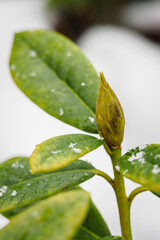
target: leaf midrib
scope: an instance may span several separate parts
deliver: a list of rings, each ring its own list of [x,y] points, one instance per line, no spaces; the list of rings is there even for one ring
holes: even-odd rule
[[[83,105],[92,113],[96,120],[96,115],[95,113],[87,104],[78,94],[74,89],[72,89],[70,85],[65,81],[61,78],[59,76],[57,72],[53,69],[52,68],[49,64],[49,63],[43,60],[40,55],[38,51],[27,42],[24,37],[20,36],[20,35],[19,33],[20,39],[27,47],[28,48],[31,50],[35,50],[37,54],[36,58],[37,56],[46,66],[47,67],[51,70],[64,85],[66,85],[69,90],[74,94],[77,99],[79,99],[82,104]]]
[[[78,172],[83,173],[84,171],[84,173],[88,172],[93,174],[95,175],[94,171],[93,173],[94,168],[92,169],[85,169],[87,170],[83,169],[73,170],[63,171],[65,172],[61,171],[57,171],[50,173],[45,173],[40,176],[39,176],[32,178],[31,176],[31,178],[15,184],[9,185],[8,184],[8,188],[11,187],[15,187],[13,186],[19,187],[17,186],[22,185],[26,183],[31,183],[31,181],[36,181],[38,178],[38,180],[42,178],[48,177],[52,175],[57,174],[57,175],[60,174],[65,173],[67,176],[67,173],[80,173]]]

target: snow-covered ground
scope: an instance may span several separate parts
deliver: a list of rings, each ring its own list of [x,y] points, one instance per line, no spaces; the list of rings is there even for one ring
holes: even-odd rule
[[[154,44],[137,34],[126,29],[110,26],[97,26],[84,33],[78,41],[79,45],[98,71],[104,71],[107,79],[117,95],[124,109],[126,122],[125,136],[123,146],[124,152],[129,148],[133,147],[140,144],[151,143],[160,143],[160,110],[159,106],[160,98],[160,70],[159,66],[160,60],[160,47]],[[0,63],[1,67],[0,76],[0,109],[1,113],[0,124],[0,161],[4,161],[14,156],[30,155],[34,149],[35,145],[53,136],[71,133],[79,133],[82,132],[57,120],[44,112],[25,97],[18,89],[13,82],[9,73],[8,62],[14,32],[30,29],[43,28],[48,28],[49,24],[49,20],[44,10],[44,0],[8,1],[4,0],[0,2],[0,25],[1,29],[0,38]],[[133,239],[140,240],[158,240],[160,235],[159,220],[160,206],[159,199],[150,193],[145,192],[138,196],[133,203],[131,217],[132,217]],[[83,185],[91,194],[96,204],[103,214],[113,234],[116,235],[120,234],[120,230],[115,197],[111,187],[102,179],[95,177]],[[110,161],[104,152],[103,147],[91,153],[83,158],[91,161],[97,168],[108,171],[112,176],[112,171]],[[126,185],[128,193],[137,185],[127,180]],[[1,227],[6,223],[6,220],[1,220]]]

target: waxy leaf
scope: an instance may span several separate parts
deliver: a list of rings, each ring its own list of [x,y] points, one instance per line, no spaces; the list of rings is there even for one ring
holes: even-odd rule
[[[39,175],[34,175],[32,176],[30,171],[29,164],[29,158],[27,157],[16,157],[6,161],[1,164],[0,165],[0,187],[1,189],[4,185],[8,185],[7,186],[16,184],[28,179],[33,178],[38,176]]]
[[[102,216],[92,201],[91,202],[90,207],[86,218],[83,224],[83,226],[92,232],[100,237],[102,237],[106,236],[111,235],[108,227]]]
[[[99,238],[99,237],[92,232],[87,229],[88,228],[81,227],[77,234],[76,235],[73,239],[74,240],[83,240],[81,239],[86,240],[95,240]]]
[[[99,78],[95,70],[91,64],[76,45],[71,41],[65,37],[55,32],[49,31],[34,31],[26,32],[17,33],[15,36],[10,62],[10,68],[13,79],[17,85],[31,100],[48,113],[64,122],[76,127],[82,130],[93,133],[97,133],[96,116],[95,118],[96,99],[98,94],[99,82]]]
[[[102,216],[92,201],[91,202],[87,216],[83,224],[83,232],[81,228],[79,235],[78,233],[77,236],[77,238],[85,240],[85,235],[87,239],[89,234],[88,232],[92,233],[92,237],[96,235],[100,237],[110,235],[110,232],[108,227]],[[10,218],[22,211],[27,207],[31,206],[29,205],[23,207],[10,210],[11,211],[3,212],[3,216]],[[84,235],[83,236],[83,238],[80,238],[82,234]],[[76,188],[75,190],[78,188],[76,187],[74,188]],[[83,234],[84,231],[86,232]],[[77,189],[82,189],[80,188],[79,188]],[[86,229],[86,231],[84,230],[85,229]],[[69,188],[68,190],[70,190]]]
[[[0,232],[0,239],[3,240],[38,240],[45,240],[43,239],[52,240],[60,240],[58,239],[68,240],[72,239],[85,218],[89,207],[90,199],[89,194],[83,191],[71,191],[59,194],[46,199],[41,201],[33,206],[30,207],[16,216],[12,218],[10,223],[4,228]]]
[[[74,161],[80,157],[88,153],[97,148],[103,144],[103,141],[96,138],[88,135],[78,134],[71,134],[69,135],[65,135],[52,138],[44,142],[37,146],[35,150],[32,154],[30,158],[30,166],[32,170],[32,173],[47,172],[59,169],[65,166]]]
[[[9,185],[13,185],[30,179],[31,180],[39,176],[45,174],[37,174],[31,175],[29,167],[29,158],[25,157],[17,157],[9,160],[1,164],[0,165],[0,187],[2,190],[5,186],[9,187]],[[108,227],[100,213],[92,201],[91,202],[87,216],[84,223],[83,224],[89,231],[93,231],[92,235],[96,234],[99,236],[105,236],[110,234]],[[68,165],[59,171],[67,171],[77,169],[81,170],[86,169],[93,169],[93,166],[90,164],[81,160],[78,160]],[[29,207],[29,205],[25,205],[25,206],[20,208],[16,208],[6,212],[2,212],[5,217],[9,218],[24,210],[27,207]],[[84,240],[85,240],[85,236],[88,236],[88,231],[83,237]],[[73,187],[76,189],[81,189],[78,187]]]
[[[98,238],[100,240],[126,240],[122,237],[116,236],[118,237],[114,236],[106,236],[108,237]]]
[[[45,175],[43,174],[36,174],[32,175],[29,166],[29,158],[25,157],[16,157],[6,161],[1,164],[0,165],[0,188],[1,188],[5,185],[10,186],[8,185],[12,185],[23,182],[25,180],[36,178],[39,176]],[[60,170],[58,171],[66,171],[77,170],[94,169],[94,168],[90,163],[80,160],[78,160],[66,166]]]
[[[122,240],[122,237],[108,236],[102,237],[102,238],[96,235],[92,232],[87,229],[88,228],[81,227],[76,236],[73,240],[97,240],[95,239],[102,240]]]
[[[83,233],[81,232],[84,232],[85,230],[85,234],[84,233],[83,239],[85,240],[85,236],[88,236],[88,232],[92,232],[92,236],[96,234],[96,235],[101,236],[105,236],[110,235],[110,233],[109,229],[102,216],[92,201],[92,199],[90,205],[87,215],[87,216],[84,222],[83,222],[83,231],[81,229],[79,234],[77,234],[77,238],[81,236]],[[11,211],[3,212],[3,216],[10,218],[22,211],[26,208],[27,208],[31,205],[28,205],[23,207],[10,210]],[[80,169],[86,168],[86,162],[80,161],[82,160],[77,160],[77,161],[63,168],[63,170],[71,168],[71,166],[76,164],[76,166],[79,170]],[[76,186],[66,190],[69,191],[73,189],[74,190],[81,190],[83,189],[78,186]],[[92,169],[93,168],[92,165],[88,164],[88,169]],[[36,175],[32,175],[30,177],[34,176]],[[11,159],[10,161],[7,162],[11,162]],[[36,201],[35,203],[32,204],[36,204]],[[21,163],[22,165],[22,160]]]
[[[47,174],[35,175],[31,175],[29,171],[27,158],[16,158],[12,159],[1,165],[1,172],[5,171],[2,177],[0,174],[1,189],[0,187],[0,212],[5,212],[12,209],[17,208],[28,205],[36,201],[51,195],[59,192],[63,190],[79,184],[89,179],[94,176],[93,169],[92,165],[88,163],[78,160],[63,168],[59,171]],[[24,168],[19,167],[16,169],[12,167],[14,163],[18,166],[23,165]],[[8,173],[9,179],[6,178],[7,172],[4,170],[8,169]],[[21,170],[25,175],[20,175]],[[24,171],[26,167],[26,172]],[[26,175],[28,171],[28,176]],[[11,182],[13,178],[13,183]]]
[[[118,167],[121,173],[126,177],[140,184],[145,186],[154,191],[160,192],[160,145],[156,144],[150,144],[152,145],[147,145],[140,147],[136,147],[136,148],[129,151],[123,156],[119,159],[118,163]]]

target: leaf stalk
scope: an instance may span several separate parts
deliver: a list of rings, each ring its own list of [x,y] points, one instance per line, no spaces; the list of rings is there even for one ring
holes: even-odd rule
[[[128,202],[130,203],[130,206],[132,202],[137,195],[145,191],[151,190],[149,188],[142,186],[139,187],[132,191],[128,198]]]
[[[97,169],[95,169],[91,171],[93,172],[97,175],[103,177],[113,188],[114,189],[115,188],[115,184],[114,181],[109,175],[102,171]]]

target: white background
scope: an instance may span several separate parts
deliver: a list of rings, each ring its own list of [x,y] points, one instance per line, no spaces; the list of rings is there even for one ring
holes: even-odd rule
[[[149,143],[160,143],[160,110],[159,106],[160,100],[160,47],[152,43],[135,33],[125,29],[109,26],[98,26],[85,33],[78,41],[79,45],[94,65],[97,71],[104,71],[108,81],[118,96],[124,109],[126,121],[125,136],[123,147],[124,152],[129,148],[142,144]],[[1,0],[0,5],[0,64],[1,68],[0,73],[0,158],[1,162],[15,156],[29,156],[34,149],[36,144],[54,136],[71,133],[79,133],[80,131],[57,120],[52,117],[39,108],[23,95],[13,82],[10,75],[8,65],[9,58],[14,32],[30,29],[48,28],[51,25],[47,14],[44,10],[44,5],[45,1],[40,0],[12,1]],[[160,232],[159,224],[160,204],[159,199],[150,193],[146,192],[141,194],[135,199],[131,211],[131,215],[133,235],[133,239],[138,240],[159,240]],[[112,233],[115,235],[120,235],[120,230],[115,197],[111,187],[102,179],[95,177],[83,185],[91,194],[94,201],[107,221]],[[91,161],[97,168],[107,171],[112,177],[112,171],[109,158],[101,147],[83,158]],[[127,180],[126,182],[127,194],[137,185]],[[6,221],[4,218],[1,222],[1,226],[5,225]]]

